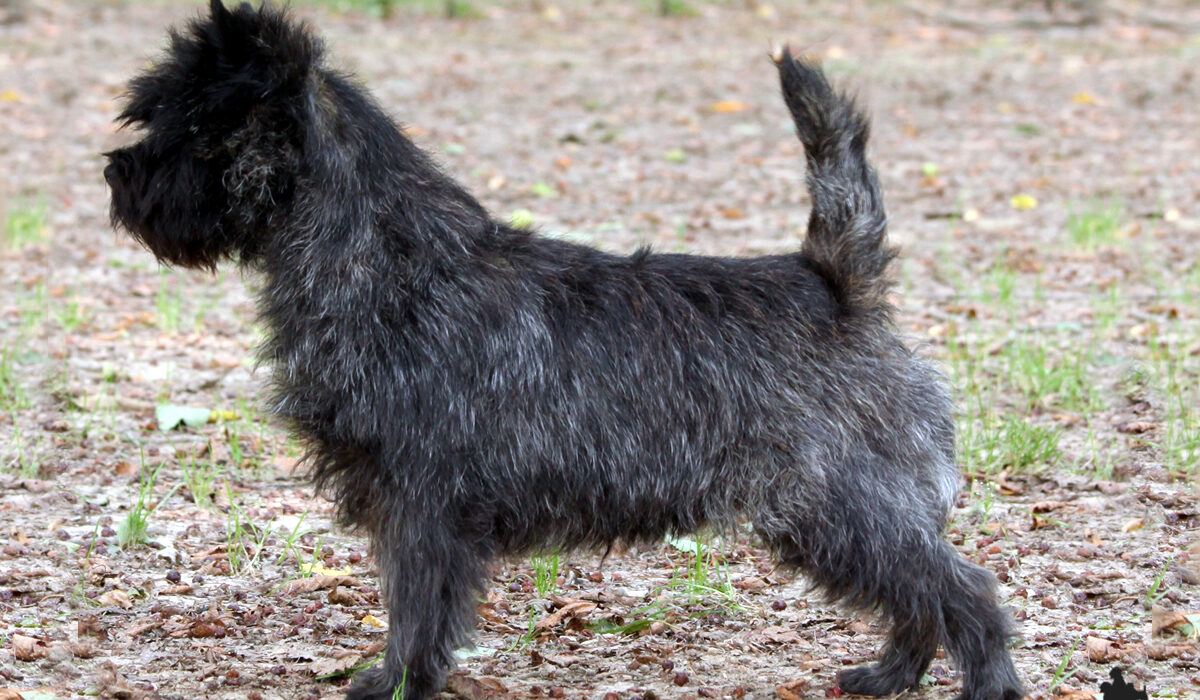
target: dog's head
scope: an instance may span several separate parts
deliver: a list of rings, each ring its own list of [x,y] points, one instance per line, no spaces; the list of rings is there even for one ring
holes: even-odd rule
[[[172,31],[166,57],[131,82],[119,123],[141,129],[142,139],[133,145],[110,152],[104,174],[112,192],[111,214],[115,225],[124,227],[166,264],[212,268],[223,259],[236,256],[247,262],[262,247],[276,220],[287,215],[297,183],[303,119],[322,52],[321,43],[302,25],[291,21],[284,12],[266,5],[256,9],[246,3],[229,10],[218,0],[211,0],[210,16],[192,21],[183,31]]]

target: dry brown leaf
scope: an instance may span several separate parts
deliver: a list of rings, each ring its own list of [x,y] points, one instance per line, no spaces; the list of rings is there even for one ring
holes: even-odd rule
[[[1086,648],[1089,659],[1095,663],[1104,663],[1109,662],[1123,658],[1129,653],[1129,649],[1125,648],[1121,643],[1093,636],[1089,636],[1086,640]]]
[[[566,667],[579,662],[581,660],[579,656],[572,654],[548,654],[543,656],[544,661],[556,666],[562,667]]]
[[[131,637],[137,637],[146,632],[163,626],[166,621],[159,619],[150,619],[133,624],[126,628],[126,633]]]
[[[505,617],[498,612],[493,604],[489,602],[481,604],[477,607],[477,615],[484,620],[493,625],[505,629],[511,628]]]
[[[350,653],[337,658],[323,658],[317,659],[311,662],[308,667],[309,672],[316,676],[325,676],[343,673],[353,668],[363,660],[363,656],[358,653]]]
[[[196,638],[223,638],[226,633],[226,628],[219,623],[206,620],[200,620],[192,624],[188,631],[187,637]]]
[[[1196,637],[1197,626],[1195,622],[1200,619],[1200,613],[1192,612],[1172,611],[1157,605],[1152,607],[1152,636],[1160,636],[1181,635],[1187,637]]]
[[[103,640],[108,638],[108,631],[97,615],[86,615],[77,621],[77,637],[83,637],[87,636]]]
[[[1055,527],[1058,523],[1050,519],[1039,516],[1035,513],[1031,513],[1031,530],[1035,530]]]
[[[365,598],[360,592],[340,587],[335,587],[328,593],[327,600],[332,604],[347,606],[357,606],[366,604]]]
[[[805,692],[808,686],[808,680],[801,679],[775,687],[776,695],[782,700],[802,700],[806,697]]]
[[[790,644],[799,642],[801,638],[795,630],[781,626],[768,626],[759,631],[759,635],[769,641],[781,644]]]
[[[1200,654],[1200,650],[1194,642],[1154,642],[1146,645],[1145,652],[1148,658],[1156,660],[1164,660],[1180,658],[1187,659],[1193,659]]]
[[[32,661],[46,656],[48,652],[48,647],[43,641],[17,633],[12,634],[12,644],[15,657],[21,661]]]
[[[333,576],[318,574],[306,578],[296,579],[282,586],[280,590],[283,594],[294,595],[308,593],[322,589],[332,589],[342,586],[354,587],[362,584],[355,577],[347,576]]]
[[[132,609],[133,603],[128,593],[121,590],[114,589],[97,596],[96,601],[103,605],[119,607],[123,609]]]
[[[109,698],[120,698],[124,700],[141,700],[150,696],[147,692],[129,685],[122,677],[117,666],[112,661],[104,661],[97,676],[100,697]]]
[[[747,591],[757,591],[766,588],[769,584],[762,577],[750,576],[738,580],[733,583],[733,587]]]
[[[492,700],[498,698],[506,698],[510,696],[508,690],[499,680],[489,677],[474,677],[457,673],[451,675],[447,683],[447,688],[455,694],[470,700]]]
[[[533,629],[540,632],[549,630],[556,627],[569,617],[586,618],[586,614],[596,609],[597,605],[590,601],[576,599],[567,602],[554,612],[538,621]]]
[[[723,100],[715,103],[710,106],[710,111],[714,113],[735,113],[747,110],[749,107],[745,102],[738,100]]]
[[[291,475],[304,471],[301,460],[297,458],[284,455],[276,455],[272,461],[273,466],[276,472],[280,474]]]

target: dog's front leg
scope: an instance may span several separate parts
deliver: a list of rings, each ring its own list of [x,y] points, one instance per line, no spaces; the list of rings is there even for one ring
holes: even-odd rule
[[[397,508],[372,535],[389,614],[389,636],[382,664],[359,674],[346,696],[348,700],[426,700],[444,688],[447,671],[454,665],[453,651],[469,643],[474,620],[475,607],[481,593],[486,558],[477,545],[470,542],[463,531],[440,517],[412,517],[421,510],[405,508],[402,516]]]

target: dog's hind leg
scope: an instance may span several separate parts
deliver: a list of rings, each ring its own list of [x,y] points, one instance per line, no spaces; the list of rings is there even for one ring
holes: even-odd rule
[[[756,527],[785,563],[798,566],[815,585],[832,598],[859,608],[878,610],[891,626],[890,637],[875,663],[843,671],[837,679],[843,692],[884,697],[916,686],[942,643],[965,671],[962,700],[1012,700],[1021,696],[1020,685],[1005,647],[1011,627],[995,598],[994,581],[988,572],[967,562],[940,537],[943,509],[918,488],[904,489],[902,472],[870,456],[841,469],[826,471],[823,498],[812,499],[813,489],[777,490],[760,511]]]
[[[384,526],[385,532],[377,533],[374,540],[389,616],[389,632],[386,651],[381,665],[359,674],[346,696],[347,700],[426,700],[443,689],[448,669],[454,665],[453,651],[469,642],[474,620],[475,607],[482,590],[486,558],[452,528],[431,519],[419,524],[398,517]]]

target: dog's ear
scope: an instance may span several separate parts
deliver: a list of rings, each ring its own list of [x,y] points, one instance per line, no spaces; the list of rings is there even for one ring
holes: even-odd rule
[[[230,10],[219,0],[212,0],[210,7],[210,21],[202,28],[207,42],[213,51],[218,74],[243,87],[252,88],[260,97],[296,95],[300,92],[307,77],[319,62],[323,51],[321,43],[303,23],[293,19],[286,10],[265,3],[257,9],[245,2]]]
[[[321,41],[301,22],[292,18],[287,11],[266,3],[257,9],[245,3],[229,9],[219,0],[211,0],[208,16],[195,19],[182,31],[172,31],[166,57],[131,82],[126,105],[118,119],[125,124],[149,125],[173,133],[193,132],[198,129],[225,131],[237,128],[253,110],[264,105],[281,114],[293,111],[311,84],[311,76],[319,67],[323,52]]]

